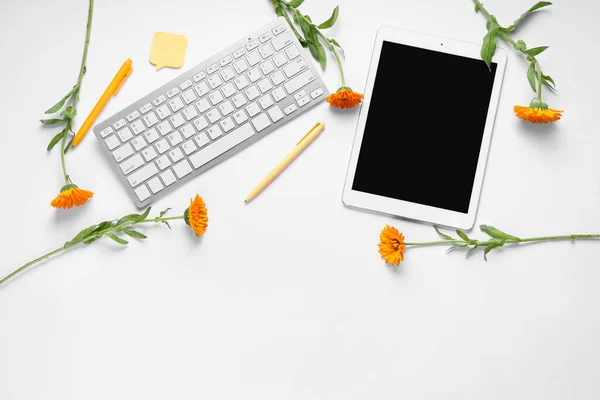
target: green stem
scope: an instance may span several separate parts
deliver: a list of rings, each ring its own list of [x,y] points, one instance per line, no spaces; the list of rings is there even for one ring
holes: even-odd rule
[[[345,77],[342,65],[342,61],[337,51],[330,41],[321,31],[317,29],[316,31],[319,36],[324,40],[330,50],[334,55],[339,69],[342,83],[342,88],[346,88]]]
[[[533,58],[534,61],[536,66],[537,72],[537,97],[536,99],[538,104],[542,102],[542,72],[541,67],[537,59]]]
[[[504,244],[528,243],[535,242],[560,241],[569,240],[573,241],[577,240],[596,239],[600,239],[600,234],[573,234],[571,235],[550,236],[519,239],[508,239],[504,240]],[[449,240],[426,242],[405,242],[404,244],[407,246],[420,247],[442,245],[466,244],[466,241],[455,239],[457,240]],[[474,241],[478,247],[484,247],[497,242],[499,241],[489,240],[484,242]]]
[[[92,21],[94,4],[94,0],[89,0],[89,6],[85,40],[82,60],[78,77],[77,82],[71,96],[72,101],[71,104],[72,108],[76,110],[79,99],[80,90],[83,77],[86,71],[86,65],[91,32]],[[69,119],[66,128],[66,132],[62,139],[61,146],[61,162],[65,184],[71,183],[69,176],[66,171],[65,159],[64,154],[68,135],[72,125],[72,119]]]
[[[130,221],[124,222],[118,225],[111,226],[94,234],[78,240],[71,243],[67,246],[60,247],[46,254],[27,263],[0,280],[0,286],[4,283],[25,270],[41,261],[42,261],[52,256],[84,242],[90,240],[99,238],[112,231],[119,231],[128,226],[143,223],[154,223],[166,221],[179,220],[184,219],[184,216],[176,216],[174,217],[167,217],[147,219],[138,222],[134,224]]]
[[[282,0],[271,0],[274,5],[278,3],[284,8],[283,13],[284,18],[285,18],[296,37],[303,46],[304,46],[304,38],[301,36],[292,22],[286,10],[289,9],[293,11],[294,10],[290,5],[289,3]]]

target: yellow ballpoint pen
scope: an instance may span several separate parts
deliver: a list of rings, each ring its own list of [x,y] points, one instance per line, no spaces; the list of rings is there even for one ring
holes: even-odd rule
[[[128,58],[121,67],[95,106],[73,139],[72,146],[74,147],[81,141],[93,124],[110,98],[112,96],[116,95],[125,81],[132,71],[132,61]]]
[[[318,122],[297,144],[295,148],[271,171],[247,197],[244,203],[247,203],[255,197],[279,175],[324,129],[324,124]]]

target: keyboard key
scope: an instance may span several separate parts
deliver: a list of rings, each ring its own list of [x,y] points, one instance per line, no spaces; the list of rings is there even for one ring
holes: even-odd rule
[[[227,82],[232,79],[236,76],[236,74],[231,66],[228,66],[220,71],[220,74],[224,81]]]
[[[258,49],[259,54],[261,55],[264,60],[274,54],[274,51],[272,46],[268,43]]]
[[[187,79],[178,86],[181,88],[182,92],[183,91],[191,87],[193,84],[191,79]]]
[[[287,96],[285,92],[281,87],[277,87],[276,89],[271,92],[272,95],[275,101],[278,102]]]
[[[131,143],[132,143],[136,151],[139,151],[145,147],[146,147],[147,144],[145,140],[144,141],[144,136],[141,136],[134,138]]]
[[[182,97],[186,105],[187,103],[188,105],[195,101],[198,98],[195,93],[192,89],[190,89],[182,94]]]
[[[142,155],[143,155],[145,160],[148,162],[152,160],[157,157],[157,154],[155,149],[151,146],[148,147],[142,151]]]
[[[177,113],[169,119],[174,128],[176,129],[185,124],[186,120],[184,118],[181,113]]]
[[[243,75],[241,75],[234,80],[234,82],[238,90],[242,90],[247,87],[250,83],[247,78]]]
[[[245,47],[246,47],[247,51],[251,51],[259,46],[259,42],[255,40],[251,40],[253,41],[248,42]]]
[[[186,142],[181,146],[186,155],[190,155],[192,153],[197,150],[197,148],[193,140],[190,140]]]
[[[267,109],[269,107],[274,104],[274,103],[269,94],[267,94],[259,99],[259,103],[263,109]]]
[[[284,111],[286,115],[288,115],[297,110],[298,108],[295,104],[291,104],[291,105],[285,108]]]
[[[147,104],[141,107],[140,110],[141,113],[144,114],[151,110],[153,108],[151,103],[147,103]]]
[[[157,127],[158,130],[161,135],[164,136],[172,131],[173,129],[169,123],[168,121],[165,121],[160,124]]]
[[[191,156],[189,158],[194,168],[197,169],[234,147],[246,140],[255,134],[255,133],[250,124],[246,123],[245,125],[241,126],[219,140],[200,150]]]
[[[275,70],[275,66],[273,64],[270,60],[268,60],[258,66],[264,75],[268,75],[269,74]]]
[[[311,71],[310,70],[306,70],[299,75],[293,78],[284,84],[286,91],[291,94],[305,86],[310,83],[315,79]]]
[[[145,130],[146,128],[144,124],[140,119],[137,120],[130,125],[131,129],[135,135],[137,135]]]
[[[186,139],[187,139],[194,135],[196,132],[192,124],[188,124],[181,128],[181,132]]]
[[[220,122],[220,124],[224,132],[226,133],[233,129],[236,126],[231,118],[232,117],[228,117],[226,118]]]
[[[282,119],[284,116],[280,108],[276,105],[275,106],[269,109],[268,112],[269,116],[274,123]]]
[[[288,57],[288,58],[290,61],[295,59],[296,58],[300,55],[300,53],[296,46],[294,45],[285,49],[285,52]]]
[[[126,123],[125,119],[121,118],[123,119],[118,120],[117,122],[113,124],[114,129],[117,130],[118,130],[126,125]]]
[[[237,91],[233,85],[232,83],[228,83],[221,88],[221,89],[225,97],[228,98],[236,93]]]
[[[150,193],[145,185],[143,185],[133,190],[140,201],[143,201],[150,197]]]
[[[183,110],[183,114],[185,117],[187,121],[189,121],[193,119],[198,115],[196,108],[192,105],[190,106]]]
[[[232,100],[232,101],[236,108],[239,108],[247,103],[246,99],[242,93],[239,93],[233,97]]]
[[[200,113],[203,113],[210,108],[210,105],[207,99],[205,98],[203,98],[195,104],[198,109]]]
[[[116,150],[112,152],[113,156],[117,162],[120,162],[130,156],[135,152],[129,143],[125,144]]]
[[[122,142],[126,142],[127,141],[133,137],[133,135],[128,126],[117,132],[119,138]]]
[[[170,149],[170,147],[166,139],[161,139],[160,141],[156,142],[155,146],[159,153],[162,154],[163,154]]]
[[[260,112],[260,108],[256,102],[253,102],[246,106],[246,110],[250,116],[251,117],[252,117],[256,115]]]
[[[307,94],[305,90],[302,90],[294,94],[294,99],[297,100],[301,99],[303,97],[307,96]]]
[[[261,92],[264,93],[268,92],[269,91],[273,88],[273,86],[271,82],[268,78],[262,79],[264,80],[259,81],[257,85]]]
[[[144,133],[144,137],[145,136],[148,143],[152,143],[159,139],[160,138],[158,133],[156,129],[153,128],[148,131]]]
[[[298,105],[301,107],[309,103],[310,102],[310,98],[307,96],[305,96],[303,97],[297,101]]]
[[[169,156],[174,163],[175,163],[184,158],[183,152],[182,152],[180,148],[177,147],[169,152]]]
[[[156,160],[156,163],[160,169],[162,171],[169,167],[171,164],[171,162],[167,156],[168,155],[163,155]]]
[[[262,74],[260,72],[257,68],[254,68],[247,72],[248,77],[252,83],[253,83],[262,78]]]
[[[219,68],[219,67],[216,63],[210,66],[206,69],[206,72],[210,75],[216,72]]]
[[[282,25],[280,25],[272,29],[272,31],[274,35],[278,35],[283,32],[285,31],[285,27]]]
[[[287,33],[283,33],[275,38],[271,41],[271,44],[275,50],[275,51],[279,51],[285,47],[293,43],[292,39],[288,33],[286,32]]]
[[[241,48],[233,52],[233,56],[236,60],[237,59],[244,55],[246,52],[244,48]]]
[[[178,87],[175,87],[171,89],[167,92],[167,97],[170,98],[171,98],[176,95],[180,93],[180,91]]]
[[[207,132],[211,139],[215,139],[222,135],[223,133],[219,126],[217,125],[215,125],[207,129]]]
[[[198,82],[206,77],[206,74],[202,71],[193,76],[193,78],[194,82]]]
[[[206,133],[203,132],[195,137],[194,139],[198,146],[199,147],[201,148],[207,144],[211,142],[210,141]]]
[[[212,109],[206,113],[206,116],[210,122],[210,123],[214,123],[218,121],[221,117],[221,116],[216,108],[214,108]]]
[[[169,186],[175,182],[176,182],[176,179],[172,171],[169,169],[160,175],[161,178],[165,186]]]
[[[135,154],[134,156],[125,161],[120,164],[120,167],[122,171],[125,175],[127,175],[135,170],[145,164],[140,154]]]
[[[171,134],[167,136],[168,139],[172,146],[176,146],[182,142],[183,140],[182,136],[181,135],[178,131],[176,131]]]
[[[248,118],[246,114],[243,110],[237,110],[233,115],[234,119],[238,125],[242,124],[243,122],[247,121]]]
[[[166,101],[166,96],[164,95],[160,95],[159,97],[153,100],[154,105],[157,106],[158,106]]]
[[[149,127],[149,128],[156,124],[158,122],[158,118],[156,116],[154,112],[150,112],[146,115],[144,115],[143,119],[147,127]]]
[[[230,113],[234,111],[234,108],[230,101],[226,101],[220,105],[218,107],[221,112],[222,115],[225,116],[229,115]]]
[[[148,185],[153,194],[155,194],[162,190],[164,187],[160,181],[158,177],[155,177],[153,178],[147,182]]]
[[[150,178],[156,174],[158,170],[154,163],[150,163],[134,172],[127,178],[130,185],[134,187],[142,183]]]
[[[130,122],[134,121],[134,120],[140,116],[140,114],[137,110],[127,115],[127,120]]]
[[[156,112],[158,116],[161,120],[163,120],[171,115],[171,112],[167,105],[162,105],[156,109]]]
[[[240,74],[247,70],[249,68],[247,63],[242,59],[234,63],[233,66],[237,73]]]
[[[252,125],[253,123],[255,129],[259,132],[271,125],[271,123],[269,119],[265,113],[262,114],[261,114],[257,117],[252,119]]]
[[[220,63],[221,67],[224,67],[229,64],[233,61],[233,59],[231,55],[227,55],[219,61],[219,65]]]
[[[283,67],[283,71],[288,78],[292,77],[298,73],[308,68],[308,66],[305,61],[301,58],[300,58]]]
[[[173,167],[173,169],[178,178],[180,179],[192,172],[192,168],[187,160],[184,159]]]
[[[261,58],[257,52],[251,52],[253,53],[249,53],[245,58],[251,68],[252,67],[257,64],[261,62]]]
[[[208,97],[212,105],[216,105],[223,101],[224,99],[219,90],[212,92]]]
[[[272,60],[277,68],[281,67],[281,66],[286,64],[289,61],[283,52],[281,53],[277,53],[274,57],[273,55]]]
[[[104,138],[115,131],[113,129],[112,127],[108,127],[106,128],[100,132],[101,137]]]
[[[260,93],[256,86],[252,86],[248,88],[244,91],[249,101],[251,101],[255,99],[260,96]]]
[[[323,89],[321,88],[317,88],[317,89],[311,92],[310,95],[314,100],[323,94]]]
[[[207,79],[207,81],[211,88],[214,89],[218,87],[223,83],[219,76],[217,75],[213,75]]]
[[[197,131],[201,131],[207,127],[209,126],[208,122],[204,116],[201,116],[193,122],[195,126]]]
[[[199,97],[201,97],[209,93],[210,91],[210,90],[206,82],[202,81],[204,82],[202,82],[194,88],[196,91]]]
[[[184,104],[180,97],[176,97],[169,101],[169,105],[171,109],[173,112],[177,112],[178,111],[184,107]]]
[[[271,32],[266,32],[266,33],[260,36],[259,37],[259,41],[262,43],[264,43],[271,39],[273,36]]]

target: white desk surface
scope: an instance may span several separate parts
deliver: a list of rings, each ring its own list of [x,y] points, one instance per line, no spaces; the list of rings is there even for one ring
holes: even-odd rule
[[[598,242],[542,244],[492,252],[486,264],[480,252],[466,260],[461,252],[446,254],[445,248],[410,249],[400,269],[386,266],[376,251],[380,231],[387,223],[398,227],[412,242],[436,238],[431,226],[347,209],[340,199],[358,111],[340,112],[322,104],[161,200],[153,209],[175,208],[174,215],[186,208],[192,194],[200,193],[208,205],[210,224],[206,236],[198,241],[183,224],[145,227],[149,239],[122,248],[107,239],[63,254],[40,265],[0,288],[0,399],[402,399],[597,399],[600,395],[600,267]],[[600,232],[600,133],[598,129],[598,3],[560,1],[525,23],[518,36],[530,44],[551,46],[540,58],[544,69],[556,79],[559,91],[545,96],[551,106],[566,109],[563,120],[547,127],[522,123],[512,113],[513,104],[526,104],[532,96],[525,77],[526,60],[510,50],[476,225],[489,224],[521,236]],[[0,4],[0,100],[3,153],[1,174],[2,252],[1,275],[58,246],[85,226],[134,211],[133,203],[115,178],[91,133],[66,159],[74,182],[95,192],[95,198],[86,206],[64,213],[48,206],[62,184],[58,153],[44,150],[54,130],[39,127],[43,111],[70,89],[78,75],[88,2],[71,0],[52,4],[33,0]],[[165,69],[157,73],[147,61],[153,34],[157,31],[180,33],[190,38],[184,71],[275,17],[269,0],[97,1],[86,75],[77,120],[81,124],[124,59],[132,58],[135,70],[117,97],[110,101],[101,117],[107,117],[183,71]],[[474,13],[472,1],[342,1],[339,22],[330,32],[346,49],[345,68],[350,86],[363,91],[376,29],[386,24],[480,42],[485,30],[483,16]],[[243,198],[317,120],[325,123],[326,130],[256,201],[244,207]],[[485,6],[507,25],[534,2],[489,0]],[[319,20],[328,18],[336,0],[307,0],[301,10]],[[338,75],[331,57],[324,78],[331,90],[339,86]],[[400,173],[425,166],[406,164]]]

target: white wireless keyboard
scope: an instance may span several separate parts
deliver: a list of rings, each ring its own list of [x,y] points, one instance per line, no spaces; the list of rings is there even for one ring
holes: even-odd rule
[[[309,53],[303,49],[282,16],[191,69],[95,126],[93,130],[116,172],[139,208],[143,208],[158,198],[234,154],[326,98],[329,93],[313,64]]]

